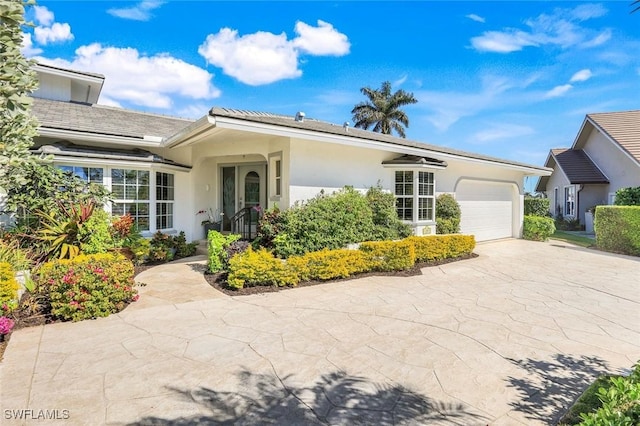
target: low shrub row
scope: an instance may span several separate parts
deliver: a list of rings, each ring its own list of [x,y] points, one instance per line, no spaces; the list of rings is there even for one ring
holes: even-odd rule
[[[598,206],[596,209],[595,221],[596,243],[599,249],[614,252],[637,256],[640,256],[640,206]]]
[[[420,237],[411,237],[397,241],[363,242],[358,250],[337,249],[312,252],[299,256],[291,256],[286,261],[275,257],[272,253],[263,248],[256,251],[250,249],[230,259],[229,268],[228,285],[233,288],[260,285],[293,286],[300,282],[314,280],[326,280],[349,277],[359,273],[374,271],[397,271],[410,269],[415,263],[457,257],[470,254],[475,246],[474,236],[458,235],[439,235]]]
[[[36,270],[34,275],[35,291],[46,299],[50,306],[52,315],[66,321],[70,320],[77,321],[99,317],[104,317],[122,310],[129,303],[138,299],[137,292],[135,288],[133,264],[122,256],[115,254],[98,254],[94,255],[81,255],[71,259],[57,259],[44,264]]]

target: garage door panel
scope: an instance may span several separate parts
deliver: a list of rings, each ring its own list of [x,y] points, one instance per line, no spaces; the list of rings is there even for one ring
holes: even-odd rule
[[[494,239],[511,237],[513,224],[513,199],[514,193],[512,184],[475,181],[463,181],[457,186],[456,197],[461,209],[461,233],[475,235],[477,241],[482,241]]]

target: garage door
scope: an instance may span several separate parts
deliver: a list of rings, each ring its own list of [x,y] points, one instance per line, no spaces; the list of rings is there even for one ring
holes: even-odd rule
[[[461,211],[461,232],[465,234],[474,234],[477,241],[482,241],[502,238],[513,237],[513,206],[515,189],[513,184],[467,180],[463,180],[457,185],[456,198],[460,205]]]

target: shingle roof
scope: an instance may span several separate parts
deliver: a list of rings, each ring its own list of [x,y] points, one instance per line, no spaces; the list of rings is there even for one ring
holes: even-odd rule
[[[551,152],[554,158],[563,171],[566,176],[569,180],[571,184],[586,184],[609,183],[607,178],[591,160],[583,150],[577,149],[552,149]]]
[[[228,117],[253,122],[293,128],[330,134],[382,142],[402,146],[422,149],[467,158],[490,161],[497,163],[547,171],[547,168],[513,161],[500,158],[482,155],[426,143],[408,140],[394,136],[331,123],[305,117],[303,121],[296,121],[294,116],[290,116],[259,112],[218,107],[210,109],[210,116]]]
[[[38,120],[41,128],[46,128],[76,131],[115,136],[121,136],[141,139],[145,136],[168,137],[182,129],[193,121],[186,119],[134,111],[98,105],[93,105],[69,102],[56,101],[38,98],[34,98],[32,112]]]
[[[622,148],[640,163],[640,110],[630,111],[603,113],[588,114],[587,117],[604,133],[619,144]]]

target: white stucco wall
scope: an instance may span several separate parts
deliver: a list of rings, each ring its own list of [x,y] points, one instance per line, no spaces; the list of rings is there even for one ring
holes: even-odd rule
[[[33,96],[35,97],[60,101],[69,101],[72,99],[71,94],[71,80],[64,77],[41,73],[39,73],[39,88],[34,92]]]

